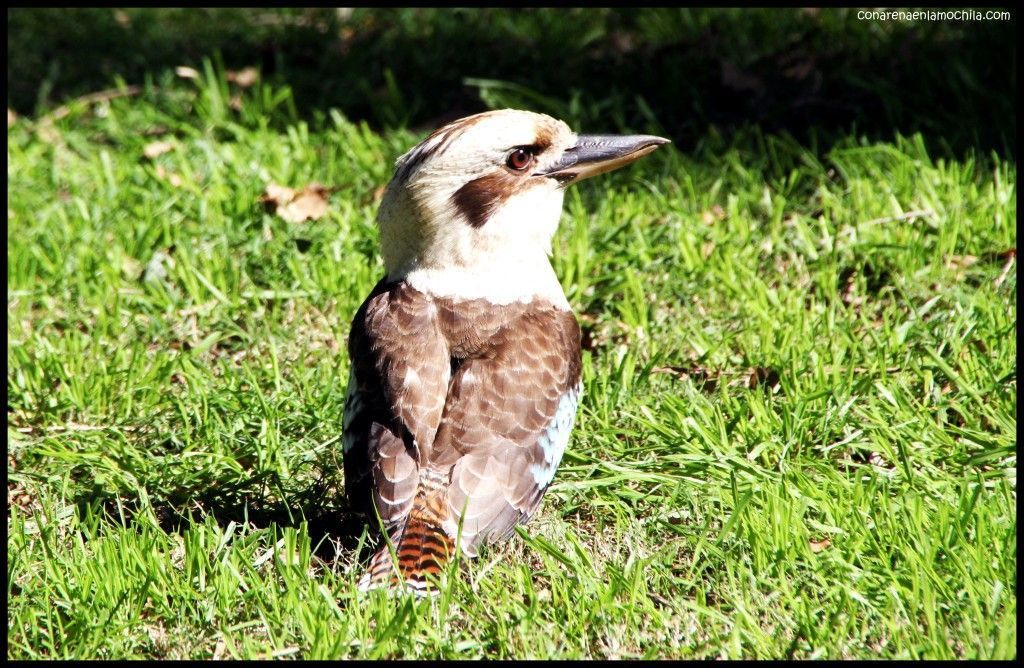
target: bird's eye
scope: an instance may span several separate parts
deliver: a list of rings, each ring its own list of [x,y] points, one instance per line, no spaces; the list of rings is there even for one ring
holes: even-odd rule
[[[513,170],[521,171],[529,167],[533,160],[533,154],[528,148],[517,148],[510,153],[506,163]]]

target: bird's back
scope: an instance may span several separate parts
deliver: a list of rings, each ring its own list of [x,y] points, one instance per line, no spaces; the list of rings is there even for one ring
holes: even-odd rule
[[[389,284],[382,281],[355,315],[350,342],[353,371],[346,411],[345,454],[347,491],[353,502],[372,514],[376,510],[393,541],[399,545],[411,526],[434,523],[449,545],[459,535],[463,551],[472,557],[481,543],[506,538],[516,524],[527,520],[536,510],[565,449],[579,397],[580,361],[580,331],[572,312],[541,300],[506,304],[432,297],[401,281]],[[415,533],[430,536],[431,532],[417,528]],[[385,579],[391,571],[378,567]],[[417,552],[409,561],[423,560]]]

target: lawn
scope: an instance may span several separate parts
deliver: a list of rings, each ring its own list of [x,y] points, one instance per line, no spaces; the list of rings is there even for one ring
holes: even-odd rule
[[[1014,658],[1016,654],[1016,172],[1013,152],[965,139],[948,145],[916,132],[846,131],[803,137],[749,123],[723,133],[707,126],[627,169],[574,186],[568,195],[552,261],[584,331],[583,397],[573,438],[539,515],[506,544],[455,565],[444,592],[434,599],[356,593],[363,526],[346,511],[340,468],[340,432],[348,372],[346,342],[351,315],[382,274],[373,215],[395,158],[432,129],[396,115],[368,122],[333,108],[309,111],[279,77],[243,86],[216,57],[176,74],[173,67],[148,72],[137,89],[112,79],[108,95],[8,115],[8,465],[7,578],[8,658],[774,658]],[[481,83],[484,103],[558,111],[580,131],[666,132],[659,108],[619,99],[634,115],[622,117],[578,98],[562,106],[527,88]],[[259,201],[269,184],[328,186],[326,215],[290,223]]]

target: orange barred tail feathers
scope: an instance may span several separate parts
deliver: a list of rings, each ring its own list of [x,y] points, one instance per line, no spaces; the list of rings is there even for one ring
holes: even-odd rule
[[[421,492],[416,498],[409,516],[403,525],[393,532],[373,556],[359,583],[359,591],[367,591],[378,588],[399,589],[403,582],[407,589],[421,595],[438,592],[432,588],[431,578],[440,578],[447,563],[454,553],[454,543],[441,526],[439,503],[433,503]]]

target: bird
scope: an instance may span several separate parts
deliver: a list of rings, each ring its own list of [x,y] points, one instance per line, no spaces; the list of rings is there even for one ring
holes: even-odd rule
[[[552,240],[558,226],[566,188],[580,180],[627,165],[670,141],[654,135],[578,135],[564,122],[546,114],[504,108],[468,116],[440,127],[398,159],[376,214],[385,273],[353,316],[348,343],[350,370],[342,428],[345,492],[351,506],[386,538],[369,560],[357,585],[360,592],[378,588],[433,594],[456,550],[473,559],[483,545],[501,542],[535,514],[566,449],[581,395],[581,331],[550,260]]]

